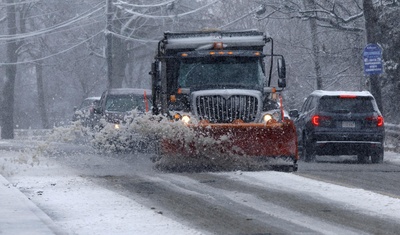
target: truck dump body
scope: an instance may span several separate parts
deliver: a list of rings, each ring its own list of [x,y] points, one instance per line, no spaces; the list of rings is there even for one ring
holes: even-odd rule
[[[164,156],[174,156],[178,155],[190,157],[199,156],[210,154],[240,156],[260,159],[271,158],[289,158],[295,171],[297,167],[297,137],[295,128],[292,121],[284,117],[282,103],[278,100],[285,84],[284,74],[280,73],[278,84],[281,88],[270,87],[272,65],[275,57],[283,61],[283,56],[273,54],[273,50],[268,54],[264,53],[266,44],[273,41],[257,30],[247,30],[245,31],[207,31],[176,33],[168,32],[164,34],[164,39],[160,41],[156,58],[152,68],[154,114],[161,114],[168,117],[173,121],[180,122],[198,138],[187,140],[177,134],[176,138],[160,138],[160,153]],[[265,58],[269,59],[270,65],[269,72],[265,67]],[[211,147],[214,152],[208,152]],[[211,140],[206,143],[204,139]],[[284,66],[278,67],[283,70]]]

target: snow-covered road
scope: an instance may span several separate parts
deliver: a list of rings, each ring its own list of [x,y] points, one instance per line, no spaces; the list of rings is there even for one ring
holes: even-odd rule
[[[162,174],[151,169],[151,163],[145,154],[139,155],[130,160],[121,161],[113,157],[98,156],[97,154],[77,152],[65,154],[56,151],[43,154],[36,148],[26,151],[16,151],[0,150],[0,173],[44,211],[60,228],[68,234],[166,234],[218,234],[212,229],[206,229],[188,220],[181,219],[158,204],[144,203],[146,198],[129,195],[119,183],[118,177],[145,177],[147,182],[155,182],[172,190],[181,191],[183,195],[199,197],[217,204],[222,200],[227,200],[249,209],[276,219],[287,221],[289,230],[298,227],[302,230],[292,232],[293,234],[311,231],[316,234],[361,234],[367,232],[362,230],[320,219],[272,202],[267,202],[261,198],[246,191],[217,189],[196,179],[196,174]],[[340,210],[386,220],[400,221],[400,202],[399,195],[387,195],[362,189],[339,185],[299,176],[298,174],[269,171],[257,172],[238,172],[208,173],[208,178],[229,180],[274,192],[286,192],[317,199],[318,202],[324,201],[332,205],[340,205]],[[385,156],[385,163],[400,164],[400,155],[388,151]],[[106,182],[116,182],[108,187],[101,183],[106,178]],[[392,234],[389,229],[387,234]]]

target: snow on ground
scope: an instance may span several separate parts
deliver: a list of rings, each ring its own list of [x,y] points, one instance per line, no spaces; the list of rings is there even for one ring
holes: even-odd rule
[[[391,152],[385,152],[384,158],[385,158],[384,162],[389,162],[395,164],[400,165],[400,155],[399,153]]]
[[[315,180],[293,174],[283,174],[279,172],[235,172],[233,173],[222,173],[234,179],[244,181],[250,184],[256,185],[260,187],[276,188],[278,190],[282,190],[290,192],[294,191],[302,194],[306,194],[311,197],[321,199],[325,198],[328,201],[336,201],[347,208],[351,209],[375,216],[381,216],[391,218],[400,221],[400,198],[388,196],[362,189],[342,186]],[[399,163],[400,155],[395,153],[387,153],[389,160],[386,160],[387,162],[393,160]]]
[[[77,235],[96,234],[102,235],[111,234],[172,234],[176,235],[183,234],[206,234],[202,231],[198,231],[167,217],[155,208],[148,208],[120,194],[101,188],[89,179],[82,176],[77,177],[73,172],[50,161],[43,153],[51,149],[50,141],[43,141],[34,149],[22,151],[12,151],[0,150],[0,174],[8,178],[14,186],[22,191],[37,205],[46,205],[46,213],[55,220],[56,224],[65,230]],[[310,193],[318,197],[336,201],[357,210],[363,210],[367,213],[384,216],[394,217],[400,220],[400,199],[360,189],[346,187],[323,182],[299,176],[294,174],[270,171],[254,172],[248,172],[234,171],[236,172],[216,173],[253,184],[258,184],[262,187],[270,186],[278,189]],[[82,136],[79,125],[72,128],[57,128],[53,133],[51,141],[73,142]],[[392,152],[385,152],[385,162],[400,164],[400,154]],[[9,141],[0,141],[0,145],[10,145]],[[168,128],[162,133],[169,133]]]
[[[46,212],[50,217],[55,218],[56,224],[66,231],[81,235],[92,234],[172,234],[176,235],[183,234],[204,234],[203,232],[190,228],[185,225],[168,218],[155,208],[147,208],[134,201],[119,194],[100,187],[83,176],[77,177],[66,169],[48,161],[34,151],[16,152],[0,150],[0,173],[8,178],[15,186],[26,194],[37,205],[46,205]],[[275,187],[281,190],[288,190],[314,194],[317,197],[336,201],[356,210],[363,210],[367,213],[400,219],[400,199],[387,196],[365,190],[341,186],[305,178],[294,174],[270,171],[256,172],[237,172],[216,173],[253,184],[257,184],[261,187]],[[400,155],[392,152],[386,152],[385,161],[400,164]]]
[[[100,187],[85,177],[77,177],[73,174],[63,167],[47,162],[45,158],[41,157],[34,157],[32,161],[32,152],[13,152],[0,150],[0,174],[4,175],[12,184],[23,192],[38,206],[46,205],[46,214],[55,219],[56,224],[61,228],[71,234],[90,235],[101,234],[99,235],[118,234],[164,234],[179,235],[190,234],[197,235],[206,233],[200,232],[179,223],[162,215],[162,212],[158,211],[154,208],[147,208],[130,199],[119,194]]]

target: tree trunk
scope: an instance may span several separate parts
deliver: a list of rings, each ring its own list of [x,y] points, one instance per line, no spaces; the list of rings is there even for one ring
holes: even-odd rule
[[[14,139],[14,91],[17,68],[16,62],[18,58],[16,53],[17,47],[17,42],[14,40],[8,40],[7,43],[6,53],[7,59],[7,64],[3,67],[5,67],[5,81],[2,94],[3,94],[2,113],[2,124],[1,139]],[[8,35],[16,35],[17,31],[16,26],[16,12],[15,5],[13,0],[7,0],[7,25]]]
[[[46,110],[45,105],[44,91],[43,78],[43,68],[42,61],[40,61],[35,65],[36,71],[37,86],[38,96],[38,106],[42,123],[42,128],[47,129],[49,129],[49,124]]]
[[[398,30],[400,27],[400,23],[397,18],[400,14],[400,7],[393,7],[386,5],[384,6],[379,6],[379,11],[383,13],[379,15],[380,34],[382,38],[381,41],[386,43],[382,43],[383,49],[383,60],[388,63],[385,67],[385,73],[381,82],[382,100],[383,109],[385,110],[385,121],[396,124],[400,123],[400,83],[400,67],[396,66],[392,66],[400,63],[400,41],[398,35]]]
[[[364,0],[363,3],[364,15],[365,19],[366,39],[367,43],[379,43],[380,39],[381,39],[380,34],[380,29],[378,23],[379,18],[378,13],[374,8],[372,0]],[[370,75],[370,90],[372,94],[375,98],[378,106],[381,112],[383,112],[383,108],[381,94],[381,75]]]
[[[112,88],[113,86],[113,72],[112,74],[113,68],[113,55],[112,42],[113,38],[112,31],[112,25],[113,9],[112,0],[106,0],[107,9],[106,12],[107,16],[106,35],[106,52],[107,72],[108,88]]]
[[[311,43],[312,41],[312,52],[314,59],[314,66],[316,78],[316,89],[321,90],[319,89],[323,89],[322,78],[321,68],[320,64],[321,60],[320,51],[320,45],[318,35],[318,28],[317,21],[314,17],[310,17]],[[304,0],[304,4],[306,9],[316,9],[316,5],[314,0]],[[314,13],[312,14],[316,14],[318,13]]]
[[[121,39],[114,36],[112,42],[112,51],[113,49],[112,58],[112,75],[111,87],[109,88],[120,88],[122,87],[125,76],[125,72],[127,63],[128,53],[126,46],[126,43],[124,39]]]
[[[120,32],[122,25],[122,23],[118,20],[113,21],[112,17],[116,14],[118,19],[119,16],[120,18],[118,9],[114,8],[112,0],[106,0],[107,10],[107,31],[106,37],[107,45],[106,52],[107,66],[108,88],[121,88],[123,81],[125,77],[125,70],[127,62],[128,53],[125,40],[117,37],[112,34],[114,32]]]

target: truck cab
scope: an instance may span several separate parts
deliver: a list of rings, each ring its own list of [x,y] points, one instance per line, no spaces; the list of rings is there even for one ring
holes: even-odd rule
[[[153,112],[166,114],[175,119],[190,118],[191,121],[206,121],[212,123],[229,123],[239,120],[246,122],[262,122],[270,116],[269,110],[279,110],[278,99],[278,93],[286,86],[284,58],[280,55],[274,55],[278,60],[278,87],[271,87],[271,79],[265,67],[265,60],[267,56],[270,60],[271,70],[274,57],[263,53],[266,43],[271,41],[262,32],[250,30],[249,31],[227,32],[218,31],[210,32],[165,33],[164,38],[159,45],[158,55],[153,66],[153,85],[154,103],[159,105],[154,107]],[[280,113],[275,115],[277,118],[281,117]]]

